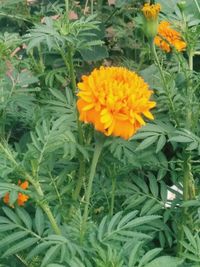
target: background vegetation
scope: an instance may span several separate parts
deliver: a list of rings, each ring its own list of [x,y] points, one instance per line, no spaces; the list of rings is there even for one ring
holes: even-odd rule
[[[131,0],[65,1],[35,0],[0,0],[0,21],[1,25],[0,40],[0,193],[1,200],[0,211],[0,266],[5,267],[25,266],[34,267],[149,267],[164,266],[196,267],[200,266],[200,126],[199,90],[200,86],[200,4],[198,0],[177,1],[179,0],[158,0],[162,7],[160,19],[169,21],[182,35],[187,45],[186,51],[180,53],[176,51],[167,54],[157,47],[158,61],[153,58],[148,40],[143,33],[141,9],[145,1]],[[83,74],[87,74],[96,67],[103,66],[123,66],[141,75],[154,91],[154,99],[158,106],[153,110],[155,120],[145,126],[128,141],[114,137],[107,138],[97,166],[89,208],[89,218],[83,230],[83,211],[86,203],[85,195],[95,142],[93,125],[79,123],[76,107],[76,84]],[[22,194],[30,197],[23,206],[18,206],[17,201]],[[20,187],[19,180],[29,182],[28,189]],[[4,199],[9,193],[9,202]],[[169,199],[170,193],[175,195]]]

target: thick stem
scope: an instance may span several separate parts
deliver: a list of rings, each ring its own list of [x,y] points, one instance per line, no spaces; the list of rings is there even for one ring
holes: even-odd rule
[[[96,167],[103,147],[103,140],[98,140],[100,139],[96,140],[96,142],[93,157],[90,171],[89,176],[88,183],[85,195],[85,206],[84,210],[82,226],[81,233],[81,241],[84,236],[86,228],[86,226],[88,218],[90,201],[92,190],[92,186],[96,170]]]
[[[65,0],[65,8],[67,19],[68,20],[69,6],[69,0]]]
[[[174,104],[171,97],[169,88],[167,84],[167,82],[164,75],[163,71],[158,58],[154,43],[153,39],[151,40],[150,41],[151,52],[154,58],[154,61],[156,65],[158,68],[163,84],[163,86],[165,90],[165,92],[168,98],[169,103],[169,107],[172,113],[173,113],[174,121],[175,121],[177,126],[179,125],[179,123],[176,117],[176,113],[175,109]]]
[[[93,15],[94,11],[94,0],[91,0],[91,15]]]
[[[60,236],[61,232],[53,215],[48,204],[46,203],[40,203],[40,205],[43,210],[46,214],[49,220],[54,231],[58,236],[59,234]]]

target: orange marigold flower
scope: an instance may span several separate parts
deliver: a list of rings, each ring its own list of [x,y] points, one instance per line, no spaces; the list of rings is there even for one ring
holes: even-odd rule
[[[147,20],[156,20],[161,9],[161,5],[159,3],[155,4],[146,3],[143,7],[142,10],[143,14]]]
[[[119,136],[125,139],[130,138],[141,126],[145,125],[145,121],[143,119],[143,115],[149,119],[155,119],[149,110],[154,107],[155,107],[156,103],[149,100],[152,92],[142,78],[137,75],[137,74],[122,67],[100,67],[100,69],[94,69],[90,75],[86,76],[82,76],[82,82],[78,83],[79,92],[78,95],[77,107],[80,114],[80,120],[86,123],[93,123],[96,130],[102,132],[108,136],[112,135],[115,136]]]
[[[26,190],[27,189],[29,184],[28,185],[28,181],[24,181],[23,184],[19,179],[18,184],[22,189]]]
[[[170,52],[171,51],[171,47],[169,46],[173,46],[176,50],[180,52],[184,50],[186,48],[186,44],[181,37],[181,34],[175,30],[171,28],[171,24],[169,22],[165,21],[161,21],[158,28],[158,35],[154,39],[154,43],[159,47],[166,52]]]
[[[9,204],[9,193],[6,193],[6,194],[3,199],[4,203]]]
[[[17,203],[19,206],[23,206],[25,202],[29,199],[29,196],[26,195],[20,192],[18,194]],[[26,181],[22,183],[20,179],[18,182],[18,184],[22,189],[26,190],[28,187],[28,181]],[[3,199],[4,203],[9,204],[10,196],[9,192],[8,194],[7,192]]]
[[[24,206],[24,204],[29,198],[30,197],[20,192],[19,194],[18,192],[17,204],[20,206]]]

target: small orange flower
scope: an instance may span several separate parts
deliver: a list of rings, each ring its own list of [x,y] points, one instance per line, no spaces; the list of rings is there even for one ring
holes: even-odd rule
[[[24,203],[27,202],[27,201],[29,198],[30,197],[20,192],[18,193],[17,204],[20,206],[24,206]]]
[[[161,5],[159,3],[155,4],[146,3],[143,7],[142,10],[143,14],[147,20],[156,20],[158,17],[158,15],[161,9]]]
[[[186,44],[181,37],[181,34],[175,30],[170,27],[171,25],[169,22],[165,21],[161,21],[158,28],[158,35],[154,39],[154,43],[164,51],[166,52],[170,52],[171,51],[171,47],[169,46],[173,46],[176,50],[180,52],[184,50],[186,48]]]
[[[9,193],[6,193],[6,194],[3,199],[4,203],[9,204]]]
[[[17,202],[18,206],[24,206],[24,204],[29,198],[30,197],[20,192],[18,194]],[[18,182],[18,184],[22,189],[26,190],[28,187],[28,181],[26,181],[22,183],[20,179]],[[10,197],[9,193],[6,193],[6,194],[3,199],[4,203],[9,204]]]
[[[149,100],[152,92],[142,78],[137,75],[137,74],[122,67],[100,67],[100,69],[94,69],[90,75],[82,77],[82,82],[78,83],[79,92],[78,95],[77,107],[80,115],[80,120],[86,123],[93,123],[96,130],[102,132],[108,136],[112,135],[115,136],[119,136],[125,139],[129,139],[139,128],[146,124],[143,119],[143,115],[149,119],[155,119],[149,110],[154,107],[155,107],[156,103]]]

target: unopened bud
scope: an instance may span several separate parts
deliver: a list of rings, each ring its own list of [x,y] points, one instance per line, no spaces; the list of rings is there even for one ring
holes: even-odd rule
[[[181,2],[177,3],[177,5],[180,11],[183,12],[186,6],[186,1],[179,1]]]
[[[161,9],[161,8],[160,4],[145,4],[142,9],[143,15],[143,28],[144,32],[148,39],[149,38],[153,38],[157,35],[158,25],[158,16]]]

